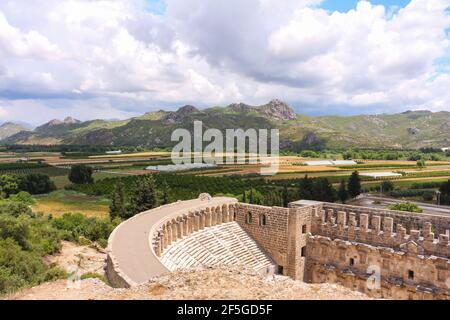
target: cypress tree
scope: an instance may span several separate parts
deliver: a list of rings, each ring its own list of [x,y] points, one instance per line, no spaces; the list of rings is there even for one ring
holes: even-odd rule
[[[323,201],[328,202],[334,202],[336,197],[335,190],[327,178],[317,178],[319,179],[315,179],[313,186],[313,196],[314,196],[313,200]]]
[[[162,183],[161,190],[162,188],[162,195],[161,204],[164,205],[169,203],[169,198],[170,188],[166,181],[164,180]]]
[[[141,180],[136,181],[130,201],[129,211],[128,216],[133,216],[138,213],[152,209],[158,206],[157,193],[156,185],[153,176],[149,175],[150,176],[146,176]]]
[[[283,207],[288,207],[289,199],[288,191],[286,183],[283,188],[282,197],[282,203]]]
[[[252,204],[254,204],[254,198],[253,189],[254,188],[250,189],[249,199],[249,203]]]
[[[113,219],[117,217],[121,217],[122,218],[126,217],[126,203],[124,185],[120,180],[116,185],[113,193],[112,200],[109,210],[111,219]]]
[[[348,199],[349,196],[347,190],[345,180],[341,180],[338,192],[338,197],[341,201],[341,202],[345,204],[345,203]]]
[[[361,194],[361,182],[358,171],[354,171],[356,172],[353,172],[348,181],[348,185],[347,190],[348,188],[348,193],[352,199],[353,198],[354,198]]]
[[[313,181],[307,177],[309,176],[307,175],[305,175],[305,177],[299,181],[299,198],[302,199],[312,200],[314,198],[313,195]]]

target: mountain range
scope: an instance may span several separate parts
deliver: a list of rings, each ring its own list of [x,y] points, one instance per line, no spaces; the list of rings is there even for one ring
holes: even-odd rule
[[[345,116],[321,116],[315,117],[297,114],[287,103],[279,100],[273,100],[266,104],[258,106],[253,106],[238,102],[225,107],[213,107],[200,110],[190,105],[183,106],[176,111],[166,111],[162,110],[146,113],[141,116],[125,120],[102,120],[80,121],[71,117],[62,120],[53,120],[32,130],[10,123],[0,126],[0,137],[2,144],[23,144],[46,145],[63,144],[74,145],[117,146],[169,147],[177,143],[171,141],[171,132],[177,128],[185,128],[192,131],[194,120],[202,120],[205,129],[216,128],[220,130],[242,128],[269,129],[276,128],[280,130],[280,145],[282,149],[316,148],[320,147],[331,148],[345,148],[349,147],[415,149],[423,147],[437,147],[441,148],[450,146],[450,112],[411,111],[395,114]]]

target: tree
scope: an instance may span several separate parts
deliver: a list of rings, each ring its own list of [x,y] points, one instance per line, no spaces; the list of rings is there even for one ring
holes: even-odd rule
[[[92,175],[94,170],[90,167],[82,164],[78,164],[72,166],[68,177],[71,182],[75,184],[86,184],[93,183],[93,179]]]
[[[442,194],[443,195],[450,196],[450,180],[446,181],[448,182],[442,184],[440,188],[441,189],[439,189]]]
[[[336,198],[335,190],[332,185],[327,178],[318,178],[314,180],[313,187],[313,193],[312,191],[313,196],[312,200],[322,201],[329,202],[334,202]]]
[[[446,181],[448,182],[442,184],[439,190],[441,193],[441,199],[440,199],[442,204],[450,204],[450,180]]]
[[[299,181],[299,198],[302,199],[309,199],[309,200],[313,199],[313,194],[312,196],[313,190],[313,181],[307,177],[309,176],[307,175],[305,175],[305,177]]]
[[[247,203],[246,192],[245,190],[243,193],[242,200],[243,198],[242,202],[244,203]]]
[[[2,195],[2,196],[7,197],[12,194],[19,192],[19,180],[17,176],[9,175],[0,175],[0,191]]]
[[[338,197],[342,203],[344,203],[348,200],[349,196],[346,186],[346,184],[345,180],[341,180],[338,192]]]
[[[249,202],[250,204],[254,204],[255,203],[253,191],[253,187],[250,191],[249,196]]]
[[[24,176],[19,179],[19,189],[27,192],[31,194],[44,194],[56,190],[56,186],[49,176],[44,174],[38,173],[34,173],[32,174],[28,174]]]
[[[286,184],[284,184],[283,189],[282,195],[283,207],[287,208],[288,206],[289,200],[288,189]]]
[[[155,181],[152,175],[149,175],[144,177],[141,181],[136,181],[131,195],[130,202],[127,212],[127,217],[135,216],[134,215],[154,208],[158,206],[157,191]]]
[[[161,190],[162,194],[161,198],[161,204],[164,205],[169,203],[170,202],[169,197],[170,192],[170,188],[165,179],[162,183]]]
[[[253,188],[252,187],[249,191],[245,191],[243,196],[245,200],[248,199],[248,203],[252,204],[256,204],[260,205],[263,204],[265,199],[264,198],[263,194],[257,190]]]
[[[110,206],[110,215],[111,219],[113,219],[117,217],[125,218],[127,214],[126,209],[126,203],[124,185],[120,180],[116,185],[112,196],[112,200]]]
[[[354,171],[356,172],[353,172],[348,181],[348,188],[347,186],[348,192],[351,198],[354,198],[361,194],[361,182],[358,171]]]
[[[381,190],[384,192],[389,192],[394,190],[394,184],[390,181],[383,181],[381,184]]]
[[[417,165],[419,168],[423,168],[427,165],[426,164],[425,160],[421,159],[417,161]]]

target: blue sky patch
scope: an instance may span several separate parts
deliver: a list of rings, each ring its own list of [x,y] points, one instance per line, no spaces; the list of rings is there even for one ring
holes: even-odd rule
[[[336,11],[343,12],[347,12],[352,9],[355,9],[357,4],[360,0],[326,0],[322,3],[321,7],[327,10],[332,12]],[[375,5],[383,5],[388,8],[393,6],[396,7],[404,7],[411,2],[408,0],[370,0],[369,2]]]
[[[166,9],[166,4],[164,0],[146,0],[146,10],[149,12],[154,13],[152,14],[162,15],[165,13]]]

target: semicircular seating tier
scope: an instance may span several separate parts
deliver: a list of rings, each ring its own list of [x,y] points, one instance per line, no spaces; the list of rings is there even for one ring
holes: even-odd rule
[[[177,202],[150,210],[139,214],[121,223],[113,232],[108,240],[106,273],[110,281],[114,286],[127,287],[138,285],[164,273],[180,269],[200,266],[241,265],[259,272],[264,273],[274,269],[274,263],[248,234],[241,227],[235,220],[234,210],[237,200],[233,198],[223,197],[211,197],[203,193],[198,199]]]

